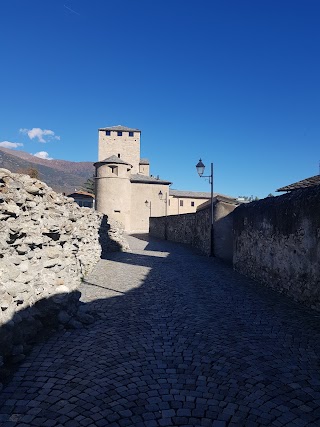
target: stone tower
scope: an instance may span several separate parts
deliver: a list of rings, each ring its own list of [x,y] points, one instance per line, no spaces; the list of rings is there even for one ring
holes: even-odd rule
[[[150,175],[150,167],[148,159],[140,159],[140,136],[142,132],[138,129],[134,129],[119,125],[99,129],[98,152],[98,160],[94,165],[96,169],[96,210],[106,214],[109,219],[114,219],[122,223],[127,232],[149,232],[149,216],[163,216],[167,211],[167,204],[159,198],[159,193],[164,194],[167,201],[171,182]]]
[[[141,131],[138,129],[129,128],[124,126],[119,125],[117,126],[107,127],[99,129],[98,156],[99,163],[100,162],[112,156],[115,156],[133,166],[130,172],[134,174],[139,173],[140,153],[140,141]]]
[[[113,218],[121,222],[124,226],[126,230],[130,230],[130,213],[131,191],[130,179],[132,166],[117,156],[112,155],[108,158],[97,162],[94,165],[96,169],[95,187],[96,197],[96,210],[105,214],[110,218]]]

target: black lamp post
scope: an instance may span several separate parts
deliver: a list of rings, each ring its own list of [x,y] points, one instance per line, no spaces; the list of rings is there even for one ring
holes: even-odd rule
[[[214,236],[213,215],[213,163],[211,163],[211,174],[207,176],[203,175],[205,169],[205,165],[203,163],[201,159],[200,159],[196,166],[197,171],[201,179],[202,178],[209,178],[209,182],[211,186],[211,202],[210,221],[211,225],[210,232],[210,256],[214,256]]]
[[[161,190],[160,190],[158,194],[160,200],[165,202],[165,226],[164,239],[167,240],[167,206],[168,202],[167,193],[163,194]]]

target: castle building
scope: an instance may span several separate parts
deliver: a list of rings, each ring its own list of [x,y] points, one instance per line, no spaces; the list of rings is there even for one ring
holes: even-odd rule
[[[96,169],[95,182],[96,200],[95,209],[121,222],[127,232],[135,233],[149,232],[149,220],[150,216],[156,217],[161,216],[195,212],[197,207],[210,199],[210,193],[201,193],[173,190],[169,188],[172,182],[150,175],[150,165],[148,159],[140,159],[140,144],[141,130],[118,125],[99,129],[98,146],[98,161],[94,165]]]

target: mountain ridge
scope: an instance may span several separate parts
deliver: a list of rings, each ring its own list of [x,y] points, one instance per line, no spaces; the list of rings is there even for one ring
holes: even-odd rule
[[[2,147],[0,147],[0,167],[3,168],[8,169],[12,172],[21,173],[31,168],[37,169],[39,175],[39,179],[44,182],[57,192],[65,193],[67,194],[81,188],[86,180],[94,175],[94,169],[93,162],[75,162],[64,160],[52,159],[54,160],[42,159],[20,150],[14,150]]]

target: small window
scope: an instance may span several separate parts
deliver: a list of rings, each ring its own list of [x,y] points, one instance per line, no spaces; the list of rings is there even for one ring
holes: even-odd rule
[[[114,174],[118,176],[118,167],[116,166],[112,166],[114,165],[108,167],[111,169],[113,175]]]
[[[120,153],[118,153],[118,158],[120,158]]]
[[[110,136],[111,135],[111,131],[110,130],[106,130],[105,134],[107,135],[105,136]]]
[[[133,137],[134,136],[134,132],[130,131],[129,132],[129,137]]]
[[[168,205],[170,206],[170,198],[168,201]]]
[[[191,201],[191,206],[194,207],[195,206],[194,201]]]
[[[117,134],[117,136],[122,136],[122,131],[118,131]]]
[[[121,213],[121,211],[119,210],[114,210],[115,213]]]
[[[182,208],[183,204],[183,200],[180,200],[180,205]]]
[[[87,207],[91,208],[92,206],[92,202],[90,201],[79,200],[75,202],[81,207]]]

